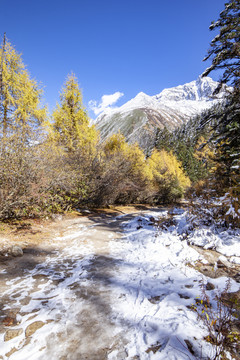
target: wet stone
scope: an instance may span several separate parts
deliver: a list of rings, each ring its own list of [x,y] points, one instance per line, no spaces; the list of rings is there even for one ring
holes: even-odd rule
[[[60,279],[51,280],[52,284],[56,285],[56,286],[60,283],[65,281],[65,278],[58,278]]]
[[[2,321],[3,325],[6,326],[14,326],[16,323],[16,317],[6,316]]]
[[[10,252],[12,256],[16,257],[23,256],[23,252],[22,248],[19,248],[21,247],[15,245],[15,246],[12,247]]]
[[[26,320],[29,321],[33,319],[36,318],[37,314],[33,315],[32,315]]]
[[[209,281],[206,285],[206,290],[214,290],[215,288],[215,286],[211,283]]]
[[[223,268],[227,266],[220,260],[217,261],[217,267],[219,268]]]
[[[17,314],[18,314],[20,310],[19,308],[15,308],[13,309],[12,309],[5,314],[3,314],[3,318],[2,323],[3,325],[8,327],[9,326],[14,326],[18,324],[19,322],[17,320]]]
[[[186,295],[182,294],[178,294],[180,298],[185,299],[190,299],[190,297]]]
[[[166,296],[164,295],[158,295],[160,296],[156,296],[149,298],[148,297],[148,301],[153,304],[158,304],[161,300],[162,302],[162,299]]]
[[[156,353],[161,349],[162,345],[158,342],[157,343],[149,347],[146,351],[146,353],[154,352],[153,353],[155,354]]]
[[[23,329],[21,328],[19,329],[8,329],[5,333],[4,340],[5,342],[10,340],[22,334],[23,333]]]
[[[43,280],[48,281],[48,275],[44,274],[36,274],[31,277],[35,280],[41,280],[42,281]]]
[[[38,312],[42,309],[40,308],[36,308],[31,310],[31,314],[33,314]],[[29,312],[22,312],[22,310],[19,314],[22,316],[29,315]]]
[[[20,297],[22,295],[20,291],[19,293],[17,293],[10,296],[15,299],[16,298]]]
[[[238,273],[233,277],[236,282],[240,283],[240,272]]]
[[[25,333],[26,337],[30,337],[31,336],[39,329],[43,326],[45,325],[45,323],[41,321],[36,321],[31,324],[26,328]]]
[[[80,285],[78,282],[75,282],[67,286],[72,290],[76,290],[79,289]]]
[[[23,306],[28,305],[30,303],[31,299],[32,298],[28,296],[20,300],[20,304]]]
[[[14,347],[13,347],[9,352],[5,354],[7,357],[8,358],[14,353],[18,350]]]

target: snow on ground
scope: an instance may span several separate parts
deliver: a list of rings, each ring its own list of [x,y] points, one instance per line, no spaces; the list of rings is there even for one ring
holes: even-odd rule
[[[68,323],[74,324],[75,321],[74,316],[82,309],[83,301],[74,302],[75,298],[71,288],[81,277],[81,282],[84,287],[87,280],[87,274],[85,268],[90,262],[93,256],[91,246],[83,242],[83,237],[87,230],[84,226],[80,230],[71,235],[56,239],[60,242],[70,238],[72,241],[72,248],[66,247],[63,251],[55,251],[55,254],[47,256],[46,260],[43,264],[39,264],[32,270],[26,270],[26,276],[14,278],[6,283],[10,289],[3,294],[3,298],[8,298],[10,303],[5,303],[3,307],[4,311],[10,311],[10,313],[16,309],[20,309],[17,314],[16,320],[16,325],[12,330],[17,332],[20,329],[18,336],[6,340],[6,334],[12,333],[0,334],[0,354],[2,359],[21,360],[30,360],[53,359],[53,352],[58,360],[60,355],[63,351],[59,345],[59,334],[64,333],[68,327]],[[81,237],[81,241],[75,241]]]
[[[209,279],[187,265],[201,259],[200,255],[193,248],[189,247],[186,240],[181,241],[181,236],[188,227],[186,214],[176,209],[173,213],[176,224],[160,232],[156,233],[151,224],[151,218],[157,215],[153,213],[137,217],[131,221],[124,224],[125,237],[118,241],[117,247],[115,242],[112,243],[112,252],[114,256],[122,259],[122,264],[115,275],[118,279],[118,286],[121,284],[118,290],[119,301],[115,301],[113,307],[118,316],[118,323],[128,323],[128,333],[129,343],[127,347],[127,359],[138,358],[142,360],[189,359],[194,359],[206,356],[212,356],[214,351],[209,344],[201,340],[208,334],[197,318],[196,314],[190,308],[196,297],[201,295],[201,282],[207,283]],[[227,278],[211,279],[211,283],[222,292],[226,282]],[[232,280],[232,292],[240,289],[237,283]],[[190,354],[187,344],[188,340],[192,345],[195,355]],[[214,295],[214,291],[208,291],[210,297]],[[108,358],[115,359],[115,352]],[[164,212],[161,216],[167,216]]]
[[[197,251],[189,246],[189,242],[205,247],[214,246],[224,254],[239,259],[239,238],[236,233],[229,231],[215,233],[213,229],[201,228],[193,230],[185,212],[175,208],[172,212],[172,222],[157,230],[154,223],[157,218],[168,219],[168,211],[156,212],[149,212],[133,215],[123,215],[114,220],[122,224],[124,232],[122,237],[117,236],[111,231],[106,232],[107,241],[104,245],[105,256],[97,251],[93,241],[99,237],[98,224],[80,227],[79,231],[54,240],[62,242],[69,241],[65,250],[59,250],[47,257],[45,263],[39,264],[32,270],[27,271],[25,276],[12,279],[8,283],[9,288],[2,298],[10,298],[10,304],[5,304],[3,309],[20,308],[17,315],[17,323],[13,330],[19,331],[18,335],[9,340],[5,338],[6,334],[0,334],[0,358],[14,360],[63,359],[72,360],[83,359],[136,360],[177,360],[194,359],[214,354],[211,345],[202,339],[208,334],[202,323],[197,318],[197,314],[190,309],[197,296],[201,296],[201,282],[206,283],[210,280],[189,265],[199,261],[204,261]],[[226,278],[210,279],[216,289],[223,290],[226,283]],[[231,280],[231,291],[239,290],[239,284]],[[39,326],[39,330],[31,331],[33,321]],[[213,299],[215,290],[209,290],[208,295]],[[191,343],[195,356],[188,350]],[[94,345],[96,351],[91,354],[91,350]]]
[[[240,264],[240,229],[228,229],[218,226],[213,225],[209,226],[205,226],[201,224],[201,221],[195,219],[191,219],[190,215],[187,220],[189,226],[191,226],[191,223],[194,222],[194,230],[188,234],[188,239],[190,243],[204,248],[205,249],[212,249],[226,256],[230,257],[229,261],[231,262]]]

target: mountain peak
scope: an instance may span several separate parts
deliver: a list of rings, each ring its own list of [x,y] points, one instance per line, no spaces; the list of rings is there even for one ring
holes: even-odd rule
[[[200,112],[210,107],[223,98],[226,93],[226,87],[221,90],[218,95],[213,95],[214,92],[219,85],[220,84],[209,77],[202,77],[201,75],[195,80],[185,84],[170,88],[165,89],[159,94],[152,96],[147,95],[143,92],[139,92],[135,97],[120,107],[117,107],[111,110],[111,114],[116,113],[128,112],[134,109],[144,108],[151,109],[158,111],[164,108],[177,108],[181,111],[183,116],[190,116]],[[104,113],[99,116],[104,116]]]
[[[96,126],[100,131],[103,139],[120,131],[131,144],[137,141],[142,148],[148,149],[153,147],[157,132],[157,129],[166,127],[170,130],[180,126],[190,118],[204,111],[221,102],[226,93],[226,87],[221,90],[218,95],[213,95],[215,89],[220,84],[209,77],[202,78],[201,76],[197,80],[175,87],[164,90],[156,96],[150,96],[142,92],[138,93],[135,97],[120,107],[111,109],[111,112],[104,112],[96,119]]]
[[[199,76],[197,80],[181,85],[172,88],[164,89],[160,94],[156,95],[156,99],[161,102],[165,102],[165,101],[169,102],[173,101],[176,102],[189,100],[192,101],[210,101],[214,99],[221,99],[226,90],[221,91],[217,96],[213,96],[214,91],[215,91],[219,84],[219,83],[215,81],[209,77],[204,77]]]
[[[143,107],[147,106],[148,107],[152,101],[152,97],[148,95],[143,92],[139,92],[135,97],[135,98],[132,99],[119,108],[118,109],[122,111],[123,111],[134,108]]]
[[[140,98],[144,98],[148,96],[148,95],[143,92],[139,92],[136,97]]]

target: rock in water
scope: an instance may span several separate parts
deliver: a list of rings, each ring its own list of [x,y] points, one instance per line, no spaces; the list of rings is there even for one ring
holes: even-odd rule
[[[11,255],[15,257],[22,256],[23,256],[23,251],[21,247],[15,245],[15,247],[14,245],[11,249]]]

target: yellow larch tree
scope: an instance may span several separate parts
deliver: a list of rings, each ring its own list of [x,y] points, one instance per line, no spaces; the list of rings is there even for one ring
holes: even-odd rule
[[[38,202],[41,195],[43,185],[41,173],[42,163],[42,158],[39,153],[42,129],[41,125],[44,121],[46,117],[46,109],[42,107],[40,102],[42,91],[36,81],[31,78],[22,61],[21,56],[4,36],[3,44],[0,49],[0,218],[16,216],[19,214],[29,214],[31,208],[35,207]]]
[[[81,149],[90,154],[94,152],[98,138],[98,134],[94,126],[90,126],[89,119],[82,102],[82,95],[76,77],[72,72],[67,78],[60,95],[60,104],[57,104],[57,108],[53,113],[53,119],[52,134],[55,142],[68,152],[72,152],[76,150]]]
[[[168,152],[164,150],[159,151],[155,149],[152,154],[148,161],[149,166],[151,173],[152,183],[156,190],[156,201],[165,202],[176,200],[182,196],[185,190],[190,184],[190,180],[185,174],[182,168],[180,163],[172,152]]]
[[[21,139],[29,143],[31,139],[32,132],[35,132],[37,128],[46,118],[46,109],[40,106],[42,91],[36,81],[31,78],[22,61],[21,55],[17,53],[12,45],[4,38],[3,44],[0,50],[1,83],[0,84],[0,133],[3,138],[18,134]]]

